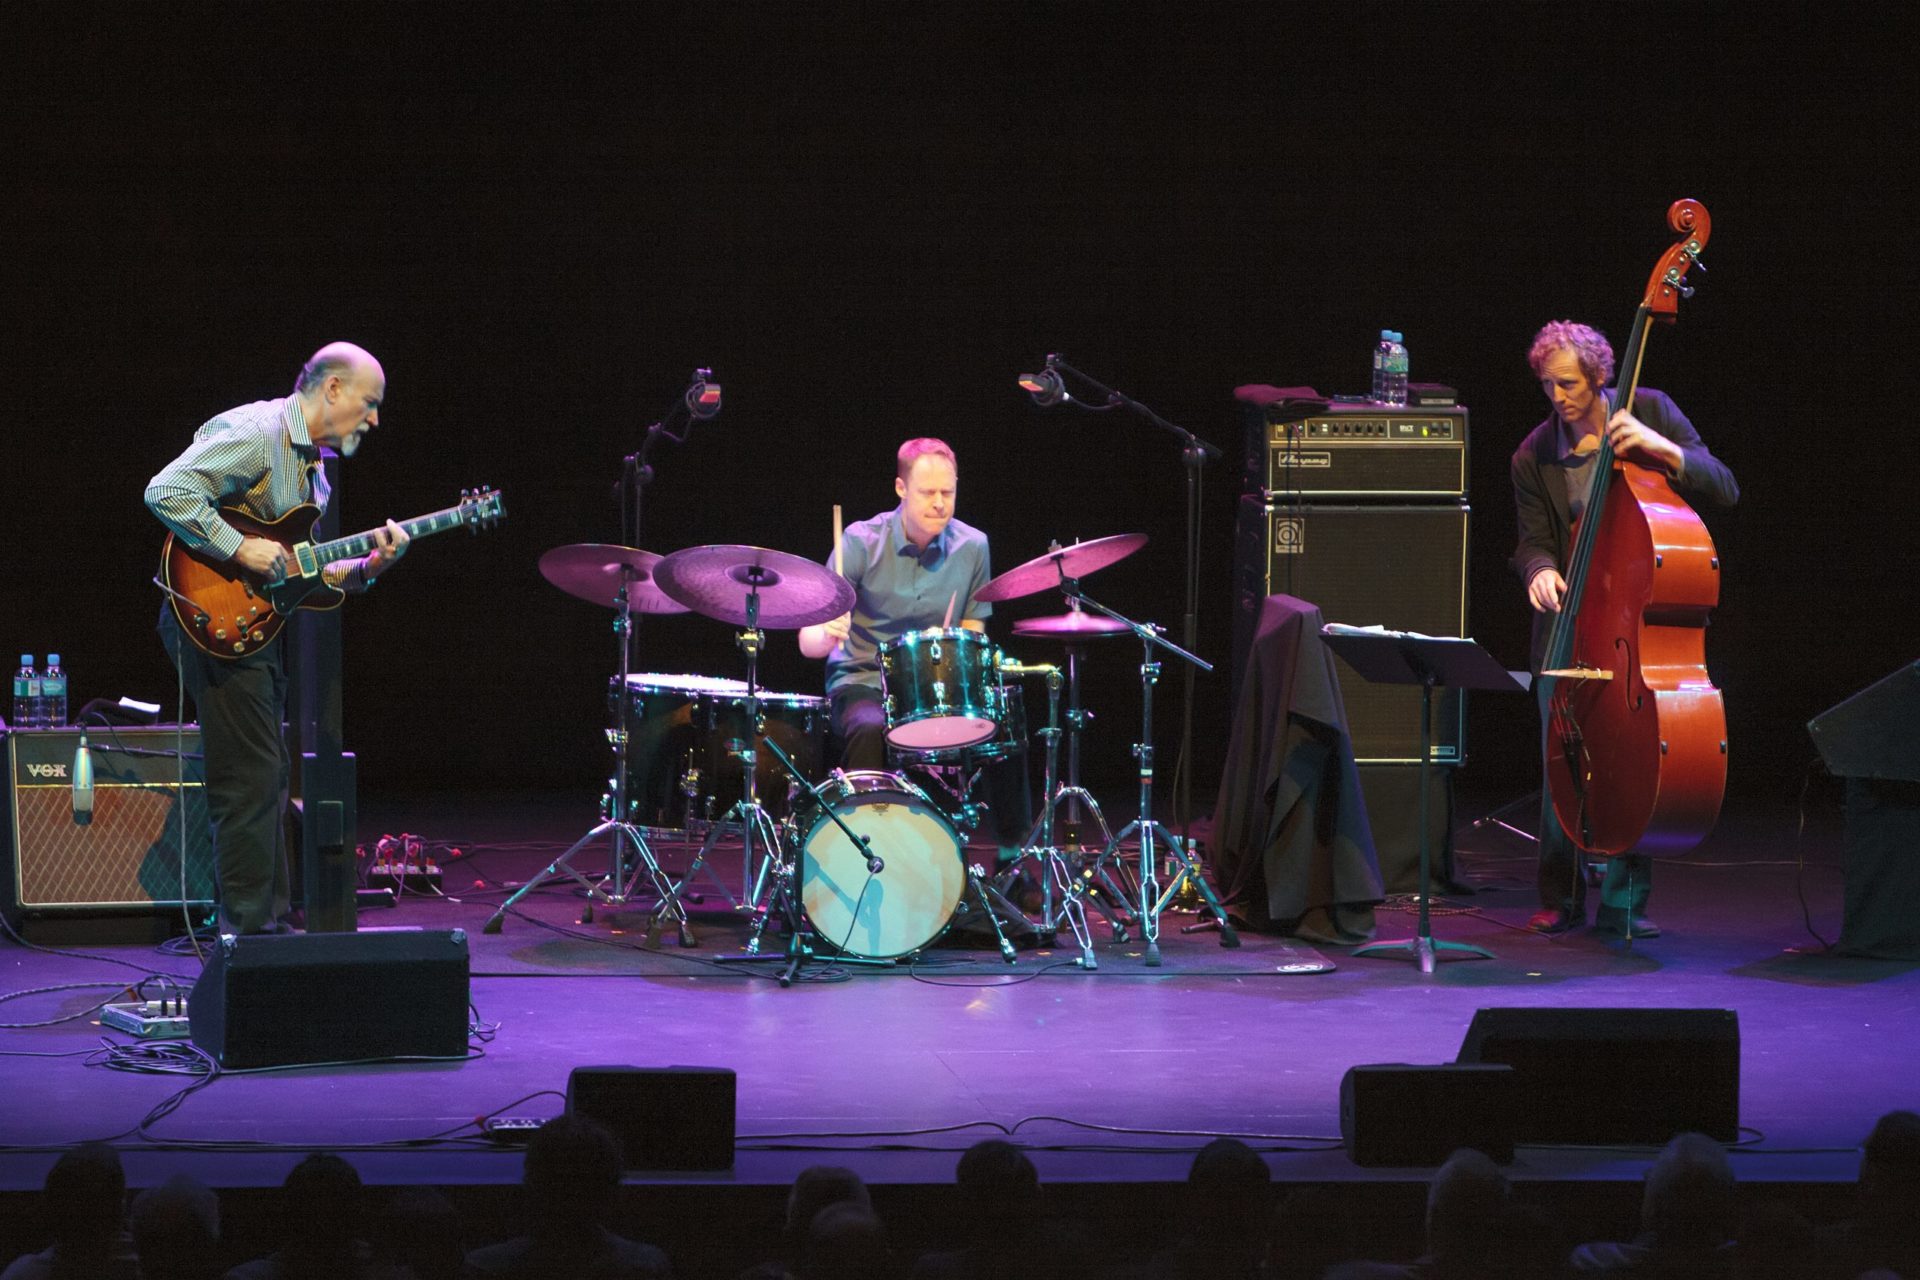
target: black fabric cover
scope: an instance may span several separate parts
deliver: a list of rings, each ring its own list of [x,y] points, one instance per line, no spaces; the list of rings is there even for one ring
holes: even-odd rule
[[[1265,599],[1241,684],[1214,819],[1213,864],[1225,904],[1250,927],[1343,946],[1367,941],[1374,933],[1374,907],[1384,896],[1373,840],[1363,800],[1332,654],[1321,641],[1322,616],[1316,605],[1278,593]]]

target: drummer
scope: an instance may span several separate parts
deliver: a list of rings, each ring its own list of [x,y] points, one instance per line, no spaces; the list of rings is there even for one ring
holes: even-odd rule
[[[941,626],[951,611],[952,625],[982,632],[993,607],[973,596],[991,577],[988,539],[982,531],[955,518],[957,463],[952,447],[935,438],[914,438],[900,445],[896,457],[896,508],[845,528],[838,569],[857,591],[852,612],[799,631],[799,647],[808,658],[825,658],[833,727],[844,744],[842,767],[853,770],[885,770],[887,763],[879,648],[911,632]],[[987,768],[988,798],[1002,842],[1016,847],[1026,836],[1025,763],[1017,752],[1007,763]],[[1018,769],[1018,777],[999,778],[1009,764]]]

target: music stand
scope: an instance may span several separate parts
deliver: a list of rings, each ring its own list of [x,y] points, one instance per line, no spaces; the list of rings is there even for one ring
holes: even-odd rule
[[[1369,943],[1354,950],[1354,956],[1385,955],[1415,959],[1422,973],[1433,973],[1437,954],[1452,953],[1479,958],[1494,958],[1492,952],[1478,945],[1434,940],[1430,920],[1429,778],[1431,747],[1431,707],[1434,688],[1525,692],[1527,681],[1502,667],[1492,655],[1471,639],[1326,624],[1320,633],[1326,644],[1369,682],[1387,684],[1416,684],[1422,687],[1420,752],[1419,863],[1419,916],[1417,936],[1409,940]]]

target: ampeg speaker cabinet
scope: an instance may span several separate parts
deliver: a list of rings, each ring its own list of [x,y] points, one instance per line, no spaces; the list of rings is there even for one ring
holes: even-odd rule
[[[1278,591],[1318,605],[1325,621],[1359,626],[1376,625],[1440,636],[1463,635],[1466,627],[1469,508],[1463,505],[1387,506],[1271,503],[1253,494],[1241,499],[1237,534],[1234,680],[1243,669],[1263,599]],[[1415,686],[1372,685],[1336,656],[1340,683],[1356,757],[1361,762],[1418,762],[1422,692]],[[1457,765],[1464,757],[1464,698],[1450,690],[1435,693],[1432,762]]]
[[[177,736],[173,727],[102,728],[88,731],[94,782],[92,819],[84,826],[73,820],[71,773],[80,734],[72,729],[14,731],[7,735],[9,844],[4,861],[5,890],[0,903],[10,918],[26,915],[162,914],[179,912],[182,904],[211,904],[215,883],[211,832],[206,809],[198,729]],[[184,762],[174,755],[178,742],[184,742]]]
[[[1467,411],[1464,407],[1414,408],[1359,404],[1330,406],[1326,412],[1306,417],[1274,417],[1271,410],[1248,408],[1246,476],[1248,489],[1259,486],[1271,500],[1384,500],[1399,502],[1465,499],[1468,492]]]
[[[1725,1143],[1738,1139],[1740,1042],[1737,1015],[1733,1010],[1669,1008],[1482,1008],[1476,1012],[1456,1060],[1463,1063],[1503,1063],[1513,1067],[1518,1078],[1513,1137],[1521,1143],[1616,1144],[1663,1145],[1678,1133],[1693,1131]]]
[[[216,945],[189,997],[189,1025],[193,1042],[231,1069],[408,1056],[458,1058],[466,1054],[469,1020],[469,950],[465,932],[457,929],[223,937]]]
[[[1808,730],[1831,775],[1920,782],[1920,735],[1914,728],[1920,721],[1920,661],[1898,670],[1825,711],[1808,723]]]
[[[1431,1065],[1371,1064],[1350,1067],[1341,1082],[1340,1117],[1342,1138],[1352,1161],[1360,1166],[1427,1166],[1442,1164],[1456,1149],[1475,1148],[1501,1164],[1512,1161],[1514,1143],[1513,1116],[1518,1097],[1516,1072],[1504,1064],[1453,1064]]]
[[[634,1170],[719,1170],[733,1167],[738,1084],[734,1070],[721,1068],[687,1067],[650,1068],[612,1066],[575,1068],[568,1077],[567,1111],[597,1121],[621,1142],[625,1167]]]

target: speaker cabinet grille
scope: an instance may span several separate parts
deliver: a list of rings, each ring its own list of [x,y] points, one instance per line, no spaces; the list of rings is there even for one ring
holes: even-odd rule
[[[1269,594],[1286,593],[1319,606],[1325,621],[1359,626],[1376,625],[1440,636],[1463,635],[1466,629],[1469,507],[1456,504],[1373,506],[1271,503],[1252,495],[1241,500],[1236,558],[1235,679],[1243,669],[1262,599]],[[1414,686],[1373,685],[1336,656],[1341,688],[1356,757],[1361,762],[1418,762],[1422,692]],[[1451,690],[1435,695],[1432,761],[1437,764],[1458,764],[1464,757],[1464,698]]]
[[[211,903],[215,882],[211,831],[205,804],[203,762],[186,759],[184,788],[179,783],[175,731],[167,727],[89,732],[94,775],[93,821],[83,827],[72,820],[71,771],[79,736],[76,730],[17,731],[8,735],[10,846],[6,860],[6,908],[31,914],[133,912],[179,908],[182,901],[182,809],[186,836],[185,890],[187,903]],[[185,752],[192,757],[201,751],[197,729],[184,733]]]

